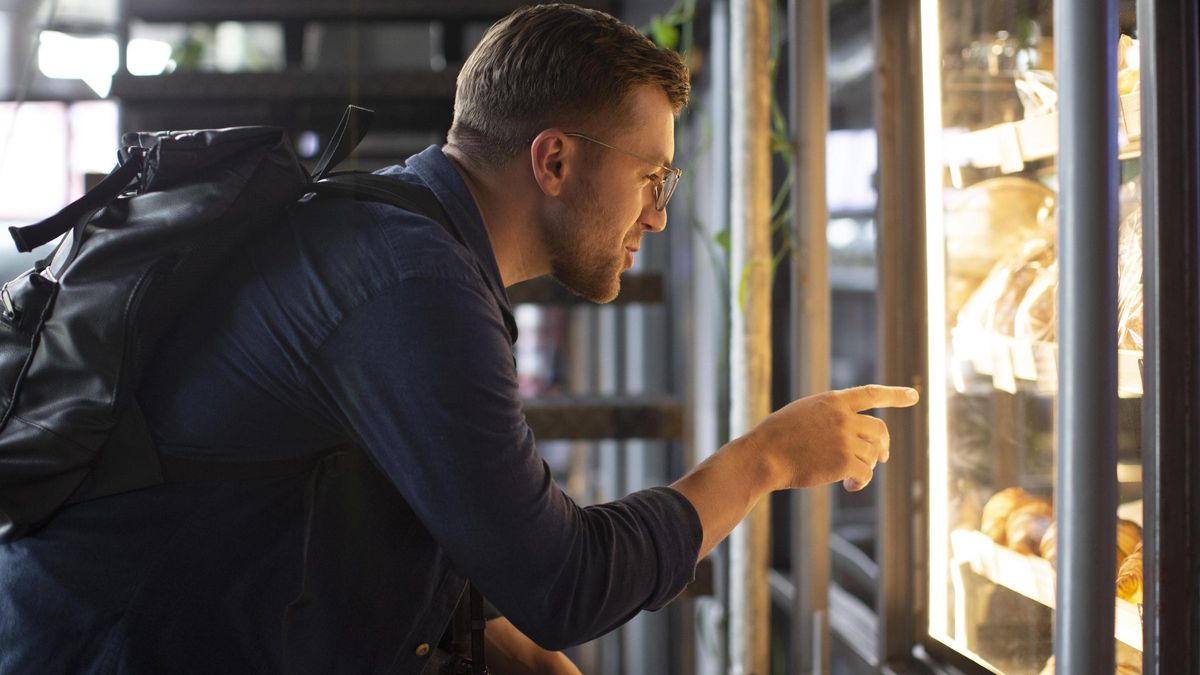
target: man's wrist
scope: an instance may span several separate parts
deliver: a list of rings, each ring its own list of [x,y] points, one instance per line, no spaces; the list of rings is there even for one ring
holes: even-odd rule
[[[734,464],[744,475],[745,483],[750,489],[752,501],[783,487],[779,479],[780,473],[774,462],[769,449],[762,444],[762,439],[751,432],[730,442],[726,447]]]

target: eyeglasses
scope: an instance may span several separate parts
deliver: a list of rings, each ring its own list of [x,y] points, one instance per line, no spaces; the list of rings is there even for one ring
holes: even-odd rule
[[[653,192],[655,199],[655,208],[659,211],[663,211],[670,200],[682,174],[682,169],[662,165],[645,157],[616,147],[581,133],[575,132],[565,132],[565,135],[582,139],[621,153],[662,169],[666,173],[652,175],[654,179]]]

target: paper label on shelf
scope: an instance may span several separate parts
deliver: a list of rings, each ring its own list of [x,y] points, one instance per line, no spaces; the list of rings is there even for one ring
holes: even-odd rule
[[[1014,124],[1008,123],[996,126],[1001,158],[1000,168],[1005,173],[1016,173],[1024,170],[1025,165],[1020,141]]]
[[[1013,370],[1013,364],[1011,354],[1006,340],[997,337],[992,343],[993,386],[999,390],[1011,393],[1016,393],[1016,382]]]
[[[1037,367],[1032,344],[1026,341],[1014,339],[1011,343],[1011,353],[1013,365],[1013,373],[1016,378],[1028,381],[1036,381],[1038,377]]]
[[[1140,140],[1142,134],[1141,127],[1140,90],[1120,97],[1119,102],[1122,126],[1127,142],[1132,142]]]
[[[1058,153],[1058,116],[1056,112],[1027,119],[1017,124],[1017,135],[1023,158],[1028,161],[1050,157]]]

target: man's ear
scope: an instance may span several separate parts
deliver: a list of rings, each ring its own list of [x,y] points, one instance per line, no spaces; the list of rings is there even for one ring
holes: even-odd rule
[[[562,130],[555,128],[544,130],[535,137],[531,144],[530,153],[531,166],[535,182],[546,196],[557,197],[561,195],[564,181],[569,173],[574,145],[568,142],[568,138]]]

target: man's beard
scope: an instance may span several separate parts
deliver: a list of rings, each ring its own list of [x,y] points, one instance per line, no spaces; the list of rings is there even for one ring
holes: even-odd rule
[[[597,303],[609,303],[618,295],[620,288],[619,276],[624,267],[624,250],[610,250],[615,245],[605,237],[611,226],[611,218],[601,204],[589,181],[585,186],[585,193],[580,201],[555,214],[543,228],[551,265],[551,275],[561,284],[578,296]]]

